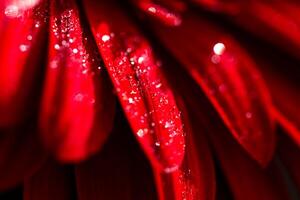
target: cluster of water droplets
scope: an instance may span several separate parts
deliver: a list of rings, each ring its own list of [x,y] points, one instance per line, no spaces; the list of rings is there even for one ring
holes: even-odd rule
[[[116,90],[131,124],[139,140],[150,154],[155,157],[158,162],[164,166],[165,172],[170,173],[178,168],[183,157],[185,146],[183,126],[182,126],[180,112],[177,107],[173,96],[169,89],[167,89],[165,83],[161,80],[159,69],[160,63],[153,57],[151,48],[142,38],[135,36],[122,33],[117,36],[112,32],[107,34],[98,34],[97,36],[100,42],[100,46],[102,50],[102,54],[107,64],[110,73],[113,78]]]
[[[5,21],[9,24],[14,24],[15,28],[21,27],[22,34],[20,37],[19,51],[22,53],[26,53],[30,50],[32,45],[35,41],[36,36],[40,30],[41,26],[45,25],[48,21],[49,17],[47,8],[47,4],[45,1],[33,0],[23,0],[25,1],[17,0],[19,1],[14,1],[10,4],[6,5],[4,9],[4,16],[6,17]]]

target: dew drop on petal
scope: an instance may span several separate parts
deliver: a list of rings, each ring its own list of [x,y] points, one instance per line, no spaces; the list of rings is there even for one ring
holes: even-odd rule
[[[27,45],[21,44],[19,47],[20,51],[22,52],[26,52],[29,48],[29,46]]]
[[[179,167],[177,166],[172,166],[174,167],[165,168],[164,171],[166,173],[171,173],[176,171],[176,169],[177,171]]]
[[[79,93],[75,95],[74,100],[78,102],[81,102],[82,101],[84,96],[80,93]]]
[[[222,43],[218,43],[214,45],[213,50],[216,55],[222,55],[224,53],[225,49],[226,49],[224,44]]]
[[[249,119],[253,118],[252,117],[252,113],[251,112],[247,112],[246,114],[246,118]]]
[[[57,44],[55,44],[54,47],[54,49],[59,50],[60,48],[61,47]]]
[[[143,129],[139,129],[137,133],[137,134],[139,137],[143,137],[145,133]]]
[[[103,35],[101,39],[102,39],[103,42],[108,42],[106,41],[110,40],[110,36],[108,35]]]
[[[78,52],[78,48],[77,50],[76,48],[72,50],[74,54],[77,54]]]
[[[28,35],[27,38],[27,40],[31,41],[33,39],[32,35]]]
[[[20,16],[20,11],[18,6],[14,5],[8,5],[5,9],[4,13],[5,15],[6,16],[10,18],[15,18]]]

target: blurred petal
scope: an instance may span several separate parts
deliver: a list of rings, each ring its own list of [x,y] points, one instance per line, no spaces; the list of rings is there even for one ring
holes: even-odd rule
[[[48,147],[53,150],[58,158],[63,161],[79,161],[96,152],[104,142],[108,134],[111,130],[114,116],[115,99],[112,93],[111,85],[108,80],[107,74],[101,68],[101,61],[99,56],[95,50],[93,43],[92,36],[82,33],[88,31],[81,26],[79,18],[79,11],[74,1],[62,1],[54,0],[51,5],[49,58],[46,73],[46,79],[43,98],[41,116],[41,128],[43,131],[43,138]]]
[[[237,200],[249,200],[258,199],[273,200],[288,199],[287,190],[282,183],[282,179],[275,174],[269,175],[268,169],[263,169],[247,156],[235,140],[227,133],[228,131],[219,119],[218,121],[218,115],[214,112],[206,99],[201,95],[194,94],[194,97],[189,97],[193,115],[197,120],[197,122],[207,134],[210,139],[215,151],[216,156],[220,164],[220,166],[226,178],[233,196]]]
[[[290,136],[294,141],[300,148],[300,103],[299,105],[300,99],[300,87],[293,83],[288,80],[288,77],[283,77],[282,74],[269,73],[269,75],[266,74],[268,86],[270,89],[273,99],[275,107],[273,113],[276,117],[280,124],[287,130],[286,133],[290,135]]]
[[[6,127],[14,125],[27,118],[32,114],[31,110],[36,104],[37,88],[41,74],[41,68],[40,66],[43,61],[43,56],[46,36],[47,8],[47,4],[43,1],[35,6],[33,7],[25,7],[12,0],[5,0],[0,2],[0,41],[1,45],[0,62],[0,76],[0,127]]]
[[[295,56],[299,57],[300,47],[300,6],[299,1],[291,0],[267,0],[259,1],[255,0],[245,1],[232,0],[224,2],[220,0],[192,0],[205,7],[215,11],[220,11],[229,14],[231,20],[235,22],[240,26],[249,31],[261,37],[265,40],[269,41],[279,46]],[[204,2],[215,2],[212,4],[208,4]]]
[[[131,133],[131,131],[126,123],[123,115],[119,115],[115,124],[113,132],[109,138],[108,142],[104,146],[102,150],[96,155],[83,163],[76,166],[76,176],[78,196],[78,200],[99,200],[97,199],[114,200],[118,199],[127,200],[139,199],[148,200],[153,200],[157,199],[152,176],[150,164],[149,164]]]
[[[182,20],[180,16],[176,11],[177,10],[181,10],[186,8],[183,7],[185,7],[183,3],[178,0],[177,1],[173,0],[174,1],[165,0],[161,0],[157,2],[150,0],[133,0],[133,1],[138,8],[142,11],[146,13],[150,16],[162,22],[167,25],[173,26],[177,26],[181,24]],[[171,7],[171,10],[162,5],[160,4],[164,4],[168,7]]]
[[[300,151],[299,147],[291,140],[289,138],[282,134],[280,137],[279,150],[279,156],[283,164],[286,168],[288,173],[293,181],[296,185],[298,190],[298,195],[300,195],[300,175],[299,171],[300,167],[300,158],[299,160]]]
[[[39,141],[38,135],[31,125],[30,127],[20,127],[13,130],[0,130],[6,134],[0,134],[0,191],[10,188],[22,183],[23,179],[29,176],[34,173],[43,162],[45,157],[45,153],[42,148]]]
[[[32,176],[26,179],[25,179],[23,196],[24,200],[42,200],[40,199],[47,200],[73,200],[76,193],[72,189],[72,185],[74,185],[74,177],[72,177],[73,168],[65,166],[61,166],[54,161],[49,159],[48,161],[44,163],[42,167]]]
[[[251,156],[261,164],[266,165],[272,157],[275,146],[274,121],[270,115],[271,101],[267,90],[254,64],[244,52],[233,40],[224,35],[224,33],[195,15],[189,14],[184,20],[181,26],[174,28],[163,27],[153,23],[152,26],[157,36],[161,41],[183,65],[190,74],[201,87],[215,108],[219,113],[232,134]]]
[[[247,48],[251,51],[253,57],[259,65],[259,69],[262,73],[267,86],[270,92],[272,98],[273,106],[272,110],[272,114],[283,128],[287,131],[285,131],[294,141],[300,147],[300,93],[299,94],[300,88],[299,81],[300,77],[300,73],[299,64],[297,60],[280,52],[276,52],[273,48],[266,45],[254,42],[250,42],[250,43],[246,41]]]

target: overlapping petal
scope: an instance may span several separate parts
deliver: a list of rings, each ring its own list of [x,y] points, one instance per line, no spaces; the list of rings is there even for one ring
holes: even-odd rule
[[[82,26],[82,21],[80,21],[80,13],[76,5],[75,1],[52,1],[51,5],[49,53],[41,112],[41,116],[40,125],[45,143],[56,155],[60,160],[67,161],[76,161],[84,159],[91,154],[96,152],[105,140],[112,128],[115,104],[110,82],[106,73],[102,68],[100,56],[95,49],[94,41],[88,33],[88,29]]]
[[[180,165],[184,156],[185,141],[180,114],[171,90],[167,85],[160,73],[159,66],[152,53],[152,50],[147,42],[137,31],[122,12],[118,9],[117,5],[109,2],[97,3],[90,1],[85,1],[86,10],[92,26],[94,34],[98,43],[98,46],[116,90],[121,103],[132,128],[145,151],[153,163],[162,170],[171,171],[177,169]]]
[[[210,140],[209,140],[213,147],[213,152],[215,153],[216,157],[220,164],[220,167],[225,176],[228,185],[234,199],[240,200],[263,199],[270,200],[289,199],[286,186],[282,182],[281,174],[273,174],[268,172],[269,169],[262,169],[259,165],[249,158],[238,144],[229,134],[227,129],[222,123],[218,115],[213,109],[204,95],[199,92],[194,92],[194,95],[185,96],[186,101],[190,107],[190,115],[197,120],[197,124],[202,127],[203,132],[205,132]]]
[[[32,115],[31,111],[37,104],[38,91],[39,87],[39,82],[42,76],[41,72],[44,55],[45,52],[43,50],[45,46],[47,18],[47,1],[42,1],[29,7],[18,3],[19,1],[7,0],[9,1],[1,1],[0,6],[0,41],[1,45],[0,62],[0,72],[1,76],[0,81],[0,126],[3,127],[13,126]]]
[[[201,87],[212,103],[234,136],[250,155],[260,163],[265,166],[272,157],[275,147],[274,120],[271,114],[271,102],[269,94],[253,62],[237,44],[232,39],[228,38],[222,30],[218,30],[213,26],[196,15],[191,13],[186,16],[181,26],[174,28],[165,27],[152,23],[152,27],[157,37],[172,53],[183,65],[190,74],[197,82]]]
[[[292,0],[277,0],[267,1],[269,0],[259,1],[254,0],[246,1],[239,1],[233,0],[228,2],[203,0],[193,0],[198,4],[215,11],[226,13],[230,18],[234,22],[245,29],[261,37],[265,40],[273,43],[284,49],[288,52],[298,57],[299,57],[300,47],[300,7],[299,2]],[[212,4],[206,2],[208,2],[215,2]]]

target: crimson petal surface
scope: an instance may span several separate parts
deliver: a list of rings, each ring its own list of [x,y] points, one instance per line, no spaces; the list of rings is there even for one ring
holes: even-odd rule
[[[172,53],[183,65],[190,74],[201,87],[222,118],[232,134],[250,155],[262,165],[266,165],[273,156],[275,145],[274,120],[270,114],[272,103],[268,92],[253,62],[238,45],[221,30],[217,30],[213,25],[206,22],[195,14],[191,13],[186,16],[181,26],[173,28],[164,27],[157,24],[151,23],[157,37]]]
[[[56,0],[51,3],[50,33],[49,56],[42,104],[40,126],[43,134],[43,138],[47,147],[54,151],[59,160],[70,162],[82,160],[99,149],[102,143],[104,142],[112,127],[115,105],[110,82],[108,81],[108,77],[101,67],[101,60],[93,45],[93,41],[86,30],[81,24],[79,11],[75,1],[66,1],[62,2]]]

